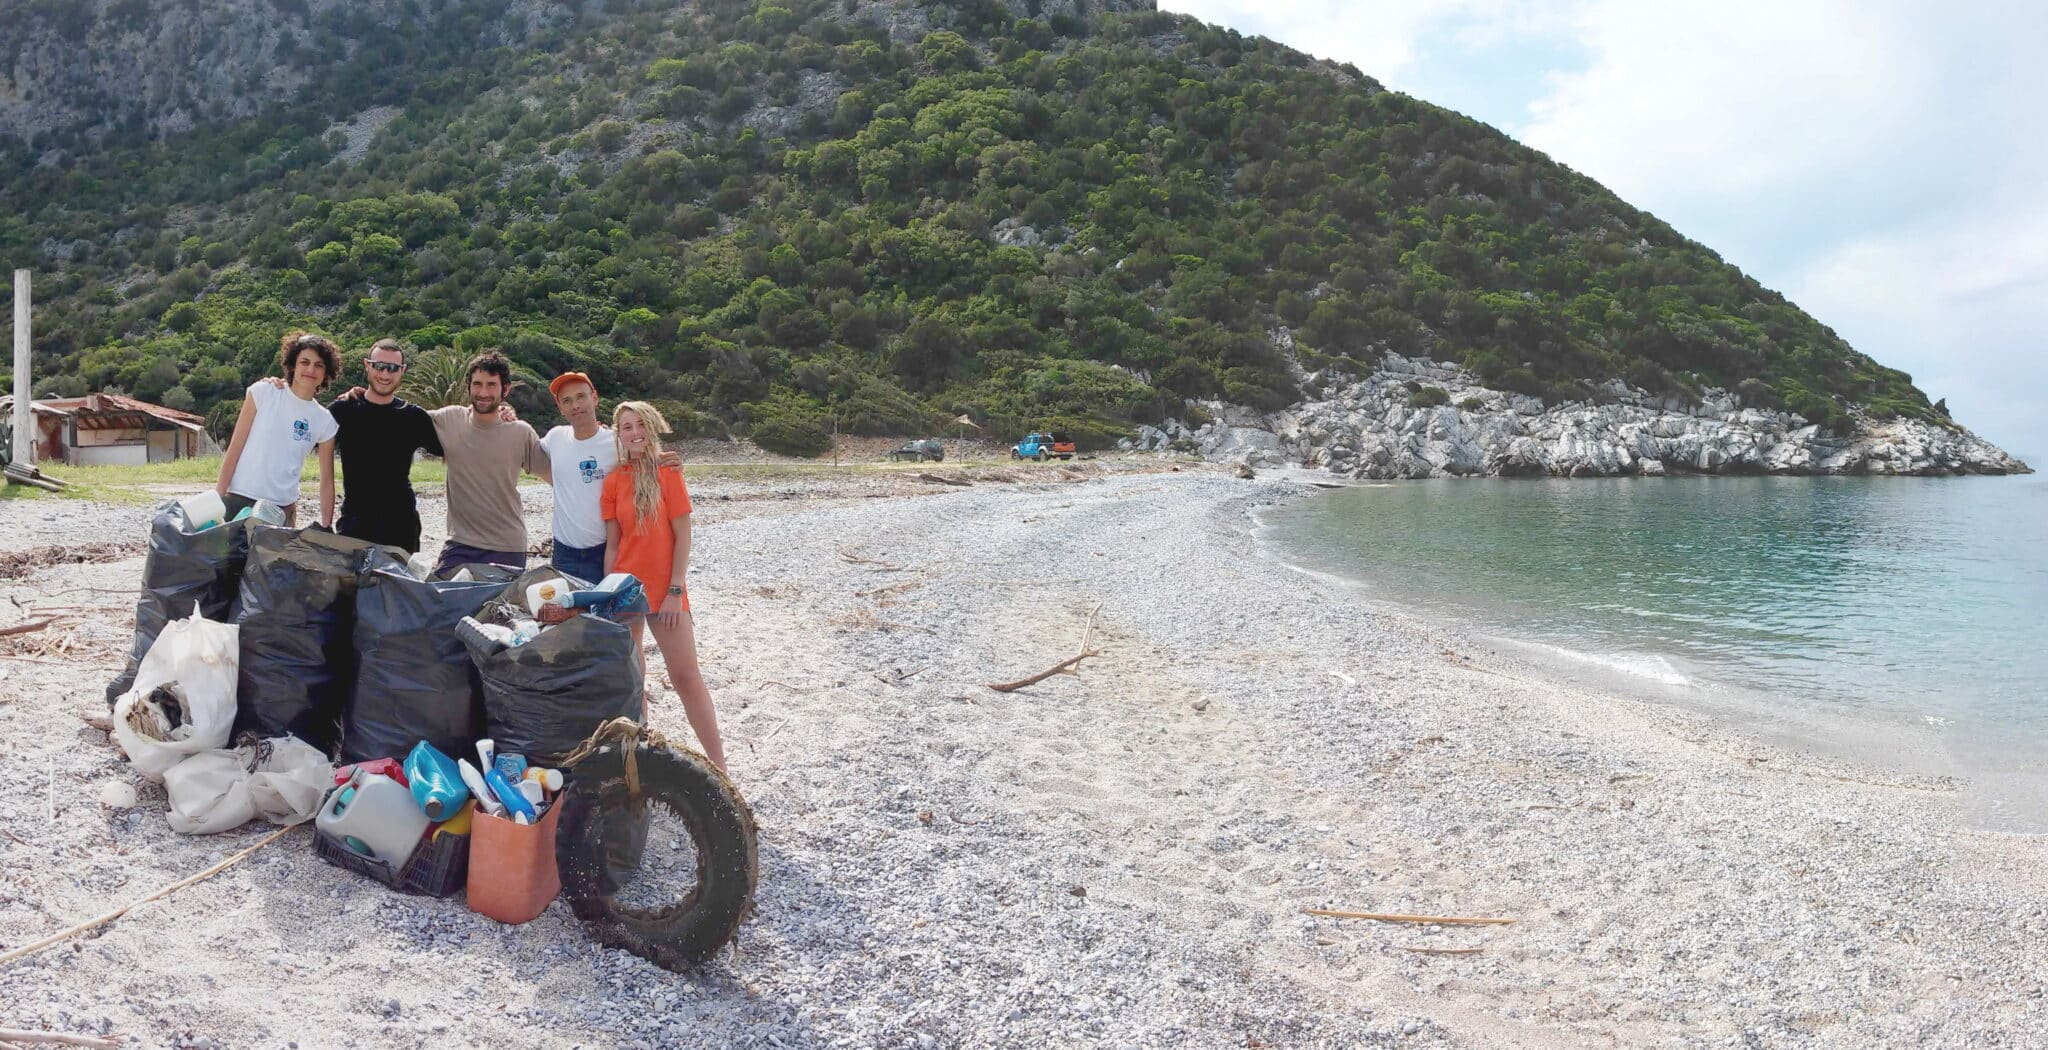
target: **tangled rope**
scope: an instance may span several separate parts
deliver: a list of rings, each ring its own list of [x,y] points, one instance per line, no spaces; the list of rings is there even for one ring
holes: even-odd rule
[[[621,716],[604,722],[589,737],[561,761],[563,766],[572,767],[599,751],[606,745],[616,743],[622,754],[628,795],[634,815],[639,816],[644,808],[637,765],[637,753],[642,747],[665,748],[669,746],[663,734],[630,718]]]

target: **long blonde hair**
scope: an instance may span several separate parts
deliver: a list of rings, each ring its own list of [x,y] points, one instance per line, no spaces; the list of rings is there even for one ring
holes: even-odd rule
[[[652,405],[643,401],[624,401],[615,406],[612,423],[619,470],[632,471],[637,531],[664,517],[662,510],[663,502],[659,476],[660,438],[672,432],[663,415]],[[637,415],[650,434],[652,445],[648,454],[636,460],[628,452],[620,427],[621,417],[629,411]]]

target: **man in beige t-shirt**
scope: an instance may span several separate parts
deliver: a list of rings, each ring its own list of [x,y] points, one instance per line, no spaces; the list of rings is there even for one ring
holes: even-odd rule
[[[528,538],[518,486],[521,471],[551,481],[550,461],[532,427],[523,421],[501,419],[500,408],[510,381],[510,362],[497,350],[485,350],[470,361],[467,369],[470,398],[469,406],[449,406],[430,412],[447,466],[448,538],[435,569],[436,575],[465,564],[493,564],[522,572],[526,566]]]

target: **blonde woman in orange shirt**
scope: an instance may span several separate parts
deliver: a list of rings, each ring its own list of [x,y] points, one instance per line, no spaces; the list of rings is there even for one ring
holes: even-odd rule
[[[691,537],[690,518],[692,507],[680,469],[660,465],[660,436],[671,432],[660,412],[646,402],[630,401],[617,405],[612,422],[619,466],[604,479],[600,506],[607,533],[605,572],[630,572],[647,592],[651,612],[629,621],[644,677],[643,633],[651,629],[673,685],[681,697],[687,718],[707,758],[723,772],[725,761],[713,703],[699,666],[686,587]]]

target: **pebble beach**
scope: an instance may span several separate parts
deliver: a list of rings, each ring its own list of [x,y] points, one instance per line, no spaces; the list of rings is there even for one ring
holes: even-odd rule
[[[107,1036],[134,1046],[227,1047],[1186,1047],[2037,1046],[2048,1044],[2048,839],[1971,829],[1958,781],[1807,752],[1606,683],[1570,680],[1462,629],[1364,603],[1338,582],[1288,570],[1254,536],[1257,510],[1317,492],[1297,477],[1139,458],[1094,463],[696,476],[691,606],[734,780],[753,806],[761,835],[758,911],[715,962],[683,975],[592,943],[562,901],[533,923],[506,927],[448,900],[403,896],[318,860],[300,828],[220,874],[0,970],[0,1027]],[[128,902],[222,860],[273,831],[260,823],[217,836],[182,837],[165,826],[162,795],[85,722],[126,652],[148,513],[142,505],[0,499],[0,630],[72,606],[70,626],[0,641],[0,954]],[[1514,920],[1482,925],[1365,921],[1307,914],[1308,909]],[[673,691],[655,691],[653,721],[673,742],[691,739]],[[1016,692],[995,692],[1085,649],[1096,654]],[[549,495],[526,489],[530,530],[547,535]],[[422,492],[428,544],[437,548],[446,505]],[[110,782],[137,788],[134,809],[101,803]]]

